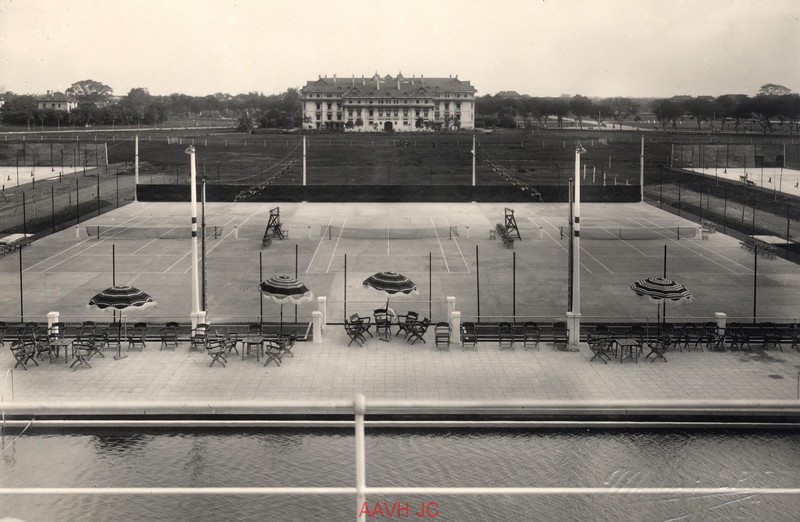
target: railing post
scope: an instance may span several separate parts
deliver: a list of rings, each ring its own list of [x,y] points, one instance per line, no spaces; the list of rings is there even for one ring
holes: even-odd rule
[[[361,522],[366,520],[364,507],[366,500],[365,492],[366,486],[366,475],[365,434],[364,419],[366,407],[366,402],[364,394],[358,394],[355,398],[354,404],[355,424],[356,460],[356,490],[357,494],[356,519]]]
[[[322,344],[322,334],[323,316],[322,312],[318,311],[312,311],[313,337],[312,344]]]
[[[322,314],[322,325],[323,331],[327,322],[327,296],[318,296],[318,309]]]
[[[450,313],[450,318],[451,336],[450,340],[451,344],[457,344],[461,342],[460,334],[461,318],[461,312],[455,310]]]
[[[59,322],[59,312],[55,311],[52,311],[47,313],[48,328],[48,331],[50,331],[54,323]],[[56,333],[63,334],[63,332],[53,332]]]

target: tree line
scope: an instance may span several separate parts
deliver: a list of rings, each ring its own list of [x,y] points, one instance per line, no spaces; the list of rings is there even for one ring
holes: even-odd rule
[[[84,80],[73,84],[63,93],[77,102],[77,107],[68,112],[51,109],[38,109],[37,101],[44,97],[27,94],[17,94],[8,92],[3,95],[5,102],[0,113],[2,123],[24,125],[31,127],[80,127],[95,125],[123,126],[134,125],[165,125],[170,119],[221,118],[241,119],[245,116],[257,126],[273,128],[300,127],[300,108],[299,93],[297,89],[289,89],[283,93],[271,95],[255,92],[232,95],[224,93],[217,93],[204,96],[192,96],[176,93],[165,96],[151,95],[146,87],[132,88],[125,96],[115,97],[110,87],[94,80]]]
[[[705,125],[710,132],[736,131],[740,132],[745,124],[756,124],[765,134],[780,129],[787,129],[790,135],[800,130],[800,96],[782,85],[764,84],[753,97],[744,94],[690,97],[684,96],[656,99],[636,99],[621,97],[601,99],[591,99],[581,95],[556,97],[510,96],[506,94],[488,95],[476,98],[476,127],[506,127],[545,128],[550,121],[555,122],[558,128],[563,128],[565,118],[572,118],[580,128],[586,118],[603,125],[610,123],[621,126],[628,121],[640,121],[643,116],[650,118],[665,131],[669,128],[677,130],[678,122],[687,119],[693,121],[699,131]]]
[[[662,130],[677,129],[678,123],[684,119],[692,120],[700,131],[705,126],[710,132],[739,131],[754,125],[765,133],[786,129],[791,135],[800,130],[800,96],[782,85],[764,84],[754,97],[743,94],[652,99],[636,99],[624,97],[593,99],[585,96],[537,97],[501,94],[476,97],[476,127],[483,128],[505,127],[546,128],[550,122],[562,129],[566,119],[571,119],[581,128],[585,120],[592,120],[601,125],[623,125],[646,118],[655,122]],[[38,109],[36,95],[5,93],[1,114],[2,122],[37,127],[80,127],[95,125],[165,125],[170,119],[211,118],[231,118],[240,131],[249,132],[257,128],[293,128],[302,126],[299,91],[292,88],[283,93],[271,95],[255,92],[232,95],[223,93],[195,96],[176,93],[165,96],[152,95],[143,87],[133,88],[125,96],[115,97],[110,87],[93,79],[73,83],[64,93],[77,101],[77,107],[68,112],[49,109]]]

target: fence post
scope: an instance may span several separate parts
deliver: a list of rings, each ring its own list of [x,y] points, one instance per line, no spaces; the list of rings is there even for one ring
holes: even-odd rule
[[[365,511],[362,509],[366,501],[365,491],[366,487],[366,466],[365,443],[365,428],[364,419],[366,407],[366,402],[364,394],[358,394],[355,398],[354,403],[355,425],[356,459],[356,483],[357,501],[356,512],[358,521],[365,521]]]
[[[318,310],[322,313],[323,325],[323,330],[327,322],[327,296],[318,296]]]

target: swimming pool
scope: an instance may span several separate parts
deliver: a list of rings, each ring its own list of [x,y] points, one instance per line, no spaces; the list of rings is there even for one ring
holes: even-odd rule
[[[791,431],[515,430],[417,430],[367,429],[367,486],[395,486],[671,487],[800,487],[800,434]],[[354,486],[355,477],[353,431],[292,429],[183,430],[73,430],[67,433],[41,432],[5,432],[0,470],[1,487],[179,487]],[[798,496],[730,495],[704,496],[639,495],[522,497],[518,496],[464,496],[367,498],[368,502],[409,503],[411,519],[422,502],[435,503],[439,520],[665,520],[796,519]],[[213,495],[204,497],[128,496],[3,496],[2,515],[31,520],[354,520],[355,497],[287,496],[265,497]],[[397,510],[393,515],[373,519],[406,518]]]

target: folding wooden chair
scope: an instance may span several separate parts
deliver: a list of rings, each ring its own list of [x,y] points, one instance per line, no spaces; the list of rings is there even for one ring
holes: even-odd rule
[[[404,315],[398,315],[398,331],[396,332],[396,336],[400,335],[401,332],[408,336],[409,327],[418,320],[418,313],[413,311],[409,311]]]
[[[128,334],[128,350],[132,350],[135,349],[141,351],[146,347],[146,338],[147,324],[143,322],[135,322],[132,329]]]
[[[265,368],[271,361],[275,361],[276,365],[280,366],[285,351],[284,346],[281,342],[272,340],[266,340],[264,344],[264,356],[266,360],[264,364]]]
[[[668,362],[664,355],[669,349],[669,347],[672,343],[672,338],[668,336],[663,336],[663,337],[650,340],[647,343],[651,351],[644,357],[647,359],[652,355],[656,355],[650,362],[654,362],[661,358],[664,362]]]
[[[97,353],[94,346],[95,342],[92,336],[85,335],[77,337],[73,345],[73,352],[75,359],[69,367],[74,367],[74,371],[81,366],[85,366],[91,368],[89,361],[94,354]]]
[[[526,349],[530,347],[538,350],[541,334],[541,330],[538,325],[534,322],[529,321],[524,323],[523,330],[523,347]]]
[[[160,330],[161,341],[160,350],[167,348],[175,349],[178,345],[178,340],[179,324],[176,322],[167,322]]]
[[[218,362],[220,364],[225,368],[227,360],[225,356],[226,352],[223,338],[214,337],[206,339],[205,346],[206,350],[212,360],[211,361],[210,367],[213,367],[213,364]]]
[[[417,322],[410,326],[410,330],[406,338],[406,340],[411,342],[412,346],[417,340],[421,340],[424,343],[426,343],[424,337],[430,324],[430,319],[426,317],[421,321]]]
[[[376,331],[379,339],[388,342],[391,334],[391,322],[387,309],[376,309],[373,313]]]
[[[591,362],[598,358],[606,364],[611,360],[610,349],[613,342],[607,337],[602,335],[590,334],[587,338],[587,342],[590,349],[594,354],[590,361]]]
[[[363,331],[360,322],[352,322],[348,319],[346,319],[344,324],[346,332],[350,339],[348,346],[351,346],[354,341],[359,346],[363,346],[361,342],[366,342],[366,339],[363,335]]]
[[[497,328],[497,335],[500,350],[514,350],[514,330],[512,324],[509,322],[499,322]]]
[[[205,323],[199,323],[192,331],[190,335],[190,351],[197,350],[205,350],[209,335],[210,325]]]
[[[283,336],[281,340],[283,351],[283,355],[287,355],[293,357],[292,349],[295,345],[297,338],[297,332],[293,328],[288,336]]]
[[[7,330],[7,323],[4,321],[0,321],[0,347],[4,346],[4,340]]]
[[[35,346],[36,345],[25,339],[21,338],[11,342],[10,349],[16,361],[14,368],[21,366],[23,369],[27,371],[27,362],[33,362],[37,367],[39,363],[35,361],[36,350]]]
[[[434,331],[435,341],[435,345],[438,350],[449,350],[450,339],[451,333],[451,328],[448,322],[438,322],[435,327]]]
[[[563,345],[564,349],[566,349],[568,344],[568,340],[569,332],[567,326],[565,322],[557,322],[553,324],[553,340],[554,348],[558,348],[559,345]]]

